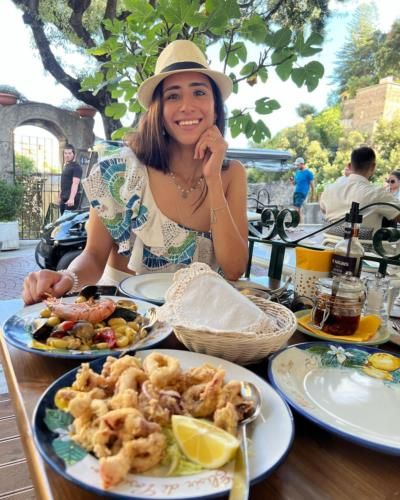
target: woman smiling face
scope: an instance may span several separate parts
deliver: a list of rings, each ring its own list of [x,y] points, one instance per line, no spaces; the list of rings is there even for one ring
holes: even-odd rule
[[[209,78],[203,74],[195,72],[185,72],[181,73],[177,73],[166,78],[163,83],[162,92],[163,120],[164,126],[169,136],[177,142],[183,145],[195,145],[203,132],[214,125],[216,119],[214,95]]]

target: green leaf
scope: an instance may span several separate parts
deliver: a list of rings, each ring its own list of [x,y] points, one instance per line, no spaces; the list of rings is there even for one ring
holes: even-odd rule
[[[302,55],[302,51],[303,51],[305,46],[303,33],[304,32],[300,31],[298,33],[297,31],[296,39],[294,44],[294,48]]]
[[[227,52],[226,48],[226,44],[224,41],[223,43],[220,50],[219,55],[220,61],[222,61],[226,58]]]
[[[255,125],[255,128],[253,134],[253,141],[256,143],[260,143],[266,139],[271,137],[271,134],[269,129],[262,120],[258,120]]]
[[[265,42],[265,38],[267,34],[267,30],[266,25],[262,18],[258,15],[252,15],[249,19],[245,19],[242,24],[239,33],[243,38],[252,42],[256,44],[260,44]]]
[[[306,76],[305,70],[302,68],[294,68],[292,71],[291,76],[294,83],[299,87],[301,87],[303,84],[305,80]]]
[[[281,29],[272,34],[271,41],[271,46],[273,47],[280,48],[287,47],[289,44],[291,40],[292,35],[292,31],[288,28],[281,28]]]
[[[150,21],[154,17],[155,13],[153,8],[148,1],[144,0],[125,0],[125,5],[127,9],[132,13],[129,18],[139,25],[144,24]]]
[[[278,109],[281,107],[279,103],[274,99],[269,99],[268,97],[264,97],[255,101],[256,107],[255,106],[255,111],[259,114],[269,114]]]
[[[123,139],[126,134],[131,133],[135,131],[135,129],[131,127],[122,127],[112,132],[111,139],[116,140],[118,140]]]
[[[126,104],[122,103],[113,103],[107,106],[106,105],[105,112],[106,116],[116,119],[119,119],[124,116],[127,110],[127,108]]]
[[[69,439],[68,440],[56,438],[52,443],[52,446],[56,454],[64,461],[66,465],[73,465],[78,462],[79,462],[85,458],[87,454],[86,450],[81,447],[73,441]]]
[[[52,409],[47,408],[45,416],[44,421],[46,425],[50,431],[54,432],[58,429],[68,430],[68,428],[73,421],[73,417],[68,413],[60,410]]]
[[[307,73],[310,73],[314,75],[318,78],[322,78],[324,74],[324,67],[320,62],[316,61],[312,61],[303,67],[305,69]]]
[[[98,87],[99,85],[103,83],[104,79],[104,75],[101,71],[97,72],[93,75],[84,78],[81,84],[81,88],[85,90],[94,89]]]
[[[303,67],[304,73],[304,80],[306,84],[308,91],[313,91],[318,85],[319,81],[322,77],[324,73],[324,68],[322,64],[316,61],[312,61]]]
[[[318,33],[313,31],[308,38],[307,37],[306,44],[307,46],[320,45],[323,43],[323,37]]]
[[[233,45],[233,48],[236,52],[239,58],[242,62],[245,62],[247,58],[247,49],[244,43],[242,42],[238,42]]]
[[[292,70],[293,66],[293,62],[292,60],[288,60],[283,63],[276,66],[275,70],[278,75],[282,81],[286,81],[290,77]]]
[[[185,23],[191,25],[190,20],[195,19],[199,9],[199,4],[198,0],[191,1],[189,0],[160,0],[158,3],[159,14],[163,15],[165,19],[168,23],[181,25]]]
[[[237,137],[240,133],[244,132],[248,122],[251,118],[249,114],[242,114],[241,111],[236,109],[232,111],[232,115],[229,119],[229,125],[232,137],[233,138]]]
[[[236,95],[237,94],[239,89],[239,85],[237,81],[236,75],[232,72],[229,75],[233,83],[233,91]]]
[[[290,60],[290,61],[294,62],[294,61],[296,57],[292,49],[286,48],[276,49],[272,54],[271,59],[272,64],[277,65],[286,62]]]
[[[247,138],[250,139],[252,136],[254,129],[255,131],[256,125],[250,116],[244,128],[244,132]]]
[[[257,67],[257,64],[254,62],[250,62],[243,66],[240,72],[240,75],[248,75],[253,74],[253,73]]]
[[[268,79],[268,72],[267,68],[263,67],[262,67],[258,70],[257,74],[260,78],[261,82],[265,83]]]
[[[90,54],[97,56],[103,55],[108,53],[108,49],[104,48],[104,46],[99,46],[92,49],[88,49],[87,52]]]

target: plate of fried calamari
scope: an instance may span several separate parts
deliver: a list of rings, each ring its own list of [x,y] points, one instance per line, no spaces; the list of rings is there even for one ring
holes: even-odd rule
[[[248,427],[250,474],[251,482],[257,482],[274,470],[285,458],[291,446],[294,433],[292,413],[284,400],[262,379],[245,368],[212,356],[178,350],[148,350],[121,357],[109,356],[86,363],[62,376],[48,388],[39,401],[33,417],[34,440],[45,461],[57,472],[65,478],[95,494],[115,498],[162,499],[201,498],[226,494],[231,488],[235,456],[239,443],[237,433],[240,422],[251,410],[252,403],[242,397],[240,390],[242,381],[252,382],[259,388],[262,399],[261,413]]]
[[[114,353],[121,353],[132,350],[143,349],[157,344],[170,335],[172,331],[171,327],[163,323],[156,322],[151,329],[144,328],[149,321],[146,315],[155,305],[144,301],[127,299],[121,297],[92,294],[90,290],[97,287],[88,287],[89,294],[57,299],[50,297],[41,303],[26,307],[5,321],[3,328],[6,341],[16,348],[41,355],[60,358],[92,359]]]

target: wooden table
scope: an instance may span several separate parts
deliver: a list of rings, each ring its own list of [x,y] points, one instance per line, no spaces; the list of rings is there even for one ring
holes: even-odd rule
[[[265,479],[252,487],[250,496],[251,500],[280,499],[319,500],[323,499],[358,500],[370,499],[381,500],[400,497],[400,458],[383,454],[356,445],[326,431],[295,413],[295,437],[293,445],[285,461]],[[32,443],[29,424],[35,404],[50,383],[67,371],[77,366],[77,361],[53,359],[20,351],[8,346],[2,340],[1,344],[3,360],[10,391],[13,396],[19,421],[20,432],[24,439],[25,449],[31,465],[31,472],[40,500],[45,500],[53,498],[61,500],[88,500],[98,497],[65,480],[42,463]],[[4,301],[0,303],[0,317],[12,314],[11,304],[16,309],[20,304],[16,302]],[[186,349],[172,335],[161,344],[159,348]],[[250,368],[265,378],[267,371],[267,360]],[[291,340],[291,344],[311,340],[297,331]],[[400,349],[392,344],[386,344],[383,348],[400,353]],[[400,408],[399,410],[399,433],[400,431]]]

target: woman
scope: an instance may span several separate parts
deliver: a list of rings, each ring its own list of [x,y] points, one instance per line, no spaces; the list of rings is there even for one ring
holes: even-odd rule
[[[396,199],[400,200],[400,170],[396,170],[391,172],[389,176],[386,180],[387,186],[388,184],[388,189],[391,193]]]
[[[238,279],[244,272],[247,260],[246,174],[242,165],[236,161],[225,162],[227,144],[223,136],[225,121],[223,102],[232,91],[232,82],[226,75],[209,69],[204,55],[196,45],[187,40],[178,40],[168,45],[159,56],[154,75],[143,82],[138,91],[138,100],[147,111],[141,119],[137,133],[128,140],[129,147],[100,162],[83,184],[92,206],[88,226],[88,242],[82,254],[72,262],[67,270],[57,272],[46,270],[32,273],[25,279],[23,294],[25,304],[39,302],[47,292],[58,297],[70,291],[78,291],[83,285],[96,283],[102,275],[108,259],[108,269],[118,281],[128,273],[172,272],[194,261],[201,261],[221,270],[228,279]]]

